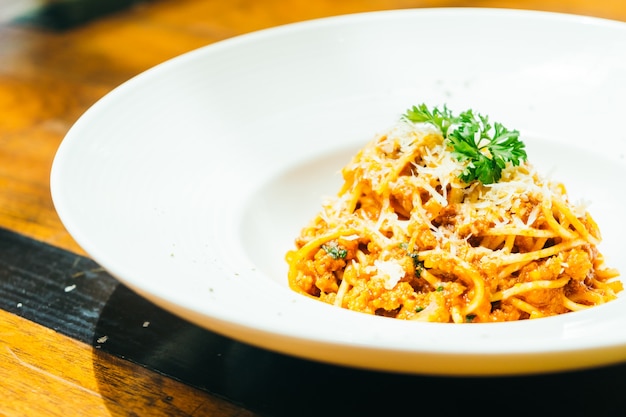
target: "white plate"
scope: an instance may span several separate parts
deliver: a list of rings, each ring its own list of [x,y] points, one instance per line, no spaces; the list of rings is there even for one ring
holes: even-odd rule
[[[622,179],[626,177],[626,138],[620,122],[626,109],[626,23],[548,13],[482,9],[424,9],[349,15],[289,25],[234,38],[188,53],[151,69],[114,90],[85,113],[66,136],[57,153],[51,175],[52,195],[59,215],[72,236],[99,264],[141,295],[196,324],[253,345],[309,359],[369,369],[443,375],[488,375],[538,373],[596,366],[626,361],[626,303],[624,298],[593,309],[552,318],[512,323],[456,325],[406,322],[342,310],[296,294],[287,288],[285,254],[299,231],[320,206],[323,196],[336,193],[340,182],[337,171],[360,146],[393,123],[411,104],[447,104],[456,111],[471,108],[522,132],[532,163],[566,183],[573,198],[591,201],[590,210],[605,234],[601,248],[610,264],[626,272],[623,237],[626,233]]]

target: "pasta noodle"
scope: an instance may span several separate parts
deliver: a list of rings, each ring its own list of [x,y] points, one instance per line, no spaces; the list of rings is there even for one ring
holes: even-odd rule
[[[439,322],[499,322],[551,316],[584,309],[613,300],[622,289],[617,270],[606,267],[597,246],[601,240],[599,228],[585,208],[570,203],[564,185],[541,178],[530,163],[507,164],[499,181],[489,184],[474,181],[467,183],[460,179],[466,163],[454,157],[440,130],[429,124],[402,120],[362,148],[342,170],[344,183],[337,196],[324,202],[318,215],[303,229],[285,258],[289,264],[288,281],[292,290],[335,306],[365,313],[400,319]]]

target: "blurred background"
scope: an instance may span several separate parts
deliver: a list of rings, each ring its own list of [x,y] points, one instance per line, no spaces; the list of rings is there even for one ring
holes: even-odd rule
[[[35,23],[41,26],[58,29],[65,29],[117,11],[122,10],[140,1],[136,0],[0,0],[0,22],[10,22],[10,21]]]
[[[0,0],[0,22],[15,21],[33,23],[55,29],[66,29],[112,13],[117,12],[152,0]],[[430,7],[500,7],[554,11],[602,17],[615,17],[617,13],[621,13],[623,0],[572,0],[568,1],[550,0],[437,0],[400,1],[386,0],[343,1],[339,0],[330,9],[344,9],[348,12],[397,8]],[[329,8],[324,6],[329,0],[314,2],[299,1],[286,3],[273,1],[245,0],[236,2],[241,9],[252,8],[256,5],[279,9],[300,10],[305,18],[315,17],[317,9],[322,15],[324,10]],[[194,3],[207,5],[211,4],[219,9],[219,1],[200,1],[156,0],[173,6]]]

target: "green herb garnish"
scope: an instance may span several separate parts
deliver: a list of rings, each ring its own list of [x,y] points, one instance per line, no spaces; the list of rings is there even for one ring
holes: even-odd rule
[[[345,259],[348,253],[346,249],[341,247],[337,245],[322,245],[321,247],[334,259],[336,260],[341,259]]]
[[[404,242],[398,244],[398,247],[407,251],[407,256],[408,256],[412,259],[415,272],[416,276],[420,277],[424,267],[423,261],[419,261],[419,255],[417,251],[409,252],[408,251],[408,244]]]
[[[420,277],[424,268],[423,260],[422,262],[418,258],[418,253],[416,252],[411,252],[413,253],[408,253],[408,256],[412,259],[415,272],[416,276]]]
[[[499,123],[490,124],[487,116],[476,113],[471,109],[463,112],[456,116],[445,106],[441,109],[435,107],[431,110],[424,104],[410,108],[403,116],[406,120],[416,123],[423,122],[432,124],[440,130],[446,141],[452,148],[453,155],[461,162],[465,162],[466,166],[459,178],[467,183],[477,180],[484,184],[491,184],[499,181],[503,170],[509,161],[514,167],[526,160],[527,156],[524,143],[519,138],[519,132],[515,130],[509,130]]]

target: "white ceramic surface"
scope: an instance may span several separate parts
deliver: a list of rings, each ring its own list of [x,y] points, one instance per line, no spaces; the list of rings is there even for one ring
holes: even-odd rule
[[[397,120],[409,106],[423,102],[460,109],[472,108],[522,132],[531,160],[542,171],[565,182],[573,198],[591,201],[589,209],[603,230],[602,250],[610,264],[626,272],[623,237],[626,233],[622,181],[626,176],[626,135],[620,125],[626,108],[626,24],[591,18],[535,12],[481,9],[423,9],[349,15],[294,24],[229,39],[172,59],[126,82],[99,101],[78,120],[60,145],[50,177],[54,205],[69,232],[91,257],[131,288],[161,306],[203,327],[257,346],[313,360],[378,370],[445,375],[488,375],[538,373],[595,366],[626,361],[626,297],[599,307],[558,317],[511,323],[458,325],[407,322],[346,311],[295,294],[287,288],[284,254],[301,228],[318,209],[323,197],[336,192],[340,183],[337,171],[360,146]]]

